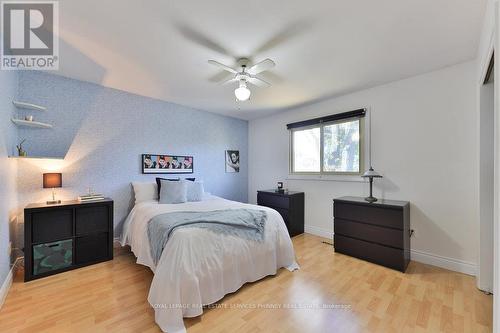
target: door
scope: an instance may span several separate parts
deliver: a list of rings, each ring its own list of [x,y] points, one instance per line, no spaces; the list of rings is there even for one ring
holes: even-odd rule
[[[477,283],[477,287],[482,290],[489,293],[493,293],[494,257],[493,259],[494,249],[494,173],[495,161],[494,157],[495,145],[494,126],[495,128],[494,103],[494,91],[495,85],[493,72],[494,61],[492,56],[484,82],[480,89],[479,130],[480,149],[479,154],[479,211],[480,217],[479,240],[479,265]]]

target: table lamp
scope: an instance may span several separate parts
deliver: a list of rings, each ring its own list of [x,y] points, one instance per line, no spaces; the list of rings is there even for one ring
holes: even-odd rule
[[[369,178],[370,186],[370,192],[369,197],[367,197],[364,199],[368,202],[372,203],[377,201],[378,199],[374,197],[373,196],[372,194],[373,178],[382,178],[382,176],[375,171],[374,171],[373,167],[370,166],[369,170],[368,170],[361,176],[364,178]]]
[[[372,112],[371,109],[368,115],[369,123],[369,163],[370,167],[361,177],[365,178],[369,178],[370,188],[370,192],[369,196],[365,198],[366,201],[370,203],[376,202],[378,199],[374,197],[373,196],[372,192],[373,182],[373,178],[382,178],[382,176],[375,171],[374,170],[372,166],[372,144],[371,133],[372,131],[371,126]]]
[[[43,188],[51,188],[52,190],[52,200],[47,201],[46,203],[49,204],[56,204],[61,203],[61,200],[56,200],[55,197],[55,188],[59,188],[62,187],[62,174],[60,173],[44,173],[43,176]]]

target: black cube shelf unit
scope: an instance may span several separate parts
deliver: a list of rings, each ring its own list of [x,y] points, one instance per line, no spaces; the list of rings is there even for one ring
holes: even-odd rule
[[[30,204],[24,209],[25,267],[25,281],[29,281],[96,263],[113,259],[113,201],[109,199],[91,202],[67,201],[57,205],[37,204]]]

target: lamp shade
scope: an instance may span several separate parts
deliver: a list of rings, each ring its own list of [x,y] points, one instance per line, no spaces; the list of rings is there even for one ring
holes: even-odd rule
[[[235,89],[234,93],[235,93],[236,98],[240,101],[244,101],[248,100],[251,94],[251,92],[247,87],[245,80],[240,80],[239,87],[240,88]]]
[[[365,172],[362,176],[362,177],[367,178],[371,177],[376,178],[382,178],[382,176],[375,171],[374,170],[371,166],[370,169]]]
[[[44,173],[43,176],[43,188],[55,188],[62,187],[62,174],[60,173]]]

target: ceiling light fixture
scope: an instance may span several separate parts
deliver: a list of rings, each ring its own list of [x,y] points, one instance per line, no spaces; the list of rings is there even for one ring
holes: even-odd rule
[[[266,59],[257,63],[249,65],[249,59],[245,58],[241,58],[237,60],[238,67],[236,68],[230,67],[214,60],[208,60],[209,63],[218,67],[234,75],[222,82],[222,84],[233,82],[239,82],[239,87],[234,90],[235,97],[239,101],[245,101],[250,98],[251,92],[247,86],[248,83],[261,87],[268,87],[272,85],[257,75],[274,67],[275,63],[270,59]]]
[[[251,94],[251,92],[247,87],[245,80],[240,80],[239,85],[239,87],[234,91],[236,98],[240,101],[244,101],[248,100]]]

